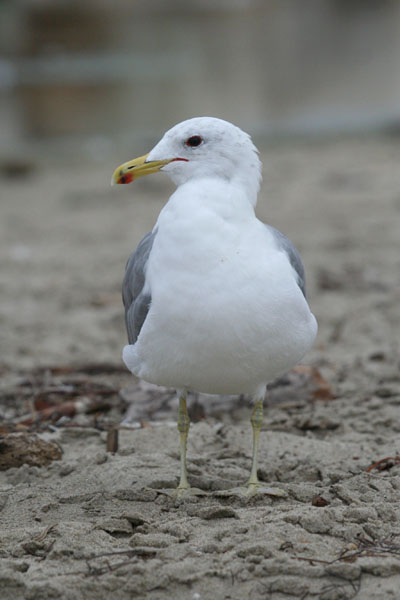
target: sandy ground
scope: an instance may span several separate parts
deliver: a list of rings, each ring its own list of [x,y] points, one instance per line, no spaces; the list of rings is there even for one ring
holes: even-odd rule
[[[42,468],[26,465],[0,472],[0,587],[2,600],[63,598],[70,600],[147,598],[151,600],[243,600],[301,598],[383,600],[400,598],[400,468],[395,459],[367,472],[367,468],[383,458],[400,456],[400,377],[399,373],[400,257],[398,246],[400,226],[400,141],[395,138],[364,138],[304,144],[280,144],[263,150],[264,182],[258,216],[283,230],[297,244],[306,265],[310,303],[319,322],[318,341],[304,362],[318,370],[335,397],[329,399],[293,377],[273,390],[261,435],[259,478],[286,491],[287,498],[258,497],[246,503],[240,496],[221,493],[246,481],[251,461],[251,436],[248,404],[243,400],[202,413],[191,428],[188,451],[190,479],[208,494],[178,502],[164,491],[176,486],[179,467],[178,441],[174,423],[175,402],[170,392],[139,385],[122,369],[120,356],[125,337],[119,289],[127,256],[155,219],[171,186],[162,175],[119,188],[108,187],[114,163],[93,167],[40,164],[27,177],[1,179],[1,321],[2,425],[19,420],[29,409],[29,392],[21,397],[22,390],[50,376],[37,367],[64,366],[77,371],[92,363],[115,367],[113,374],[100,367],[94,380],[115,387],[103,425],[84,414],[59,420],[54,427],[39,427],[41,439],[58,442],[63,452],[62,459]],[[129,400],[133,402],[130,421],[139,420],[140,427],[121,430],[118,453],[106,452],[106,426],[120,423]],[[60,385],[69,377],[50,373]],[[159,406],[146,414],[146,406],[156,402]]]

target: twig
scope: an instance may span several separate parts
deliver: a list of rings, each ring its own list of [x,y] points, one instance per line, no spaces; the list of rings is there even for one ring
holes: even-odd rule
[[[354,551],[350,551],[346,549],[336,558],[330,561],[308,557],[292,555],[291,558],[306,561],[310,564],[316,563],[330,565],[340,561],[348,561],[350,562],[361,557],[381,557],[383,558],[389,554],[393,555],[400,556],[400,545],[393,542],[391,538],[378,541],[370,540],[366,538],[361,538],[358,542],[358,549]]]
[[[339,559],[335,559],[331,561],[329,561],[318,559],[308,557],[304,557],[292,555],[291,558],[293,558],[299,560],[308,561],[312,567],[314,563],[318,563],[328,565],[334,564],[337,560],[341,560]]]
[[[53,524],[49,524],[38,537],[32,539],[35,540],[33,541],[39,542],[43,541],[47,535],[56,525],[54,522]]]
[[[374,469],[378,469],[380,471],[387,470],[391,468],[396,464],[400,464],[400,456],[396,456],[394,457],[386,457],[376,462],[369,466],[366,470],[366,472],[370,472]],[[391,461],[393,461],[393,464],[390,464]]]
[[[94,576],[100,576],[107,572],[112,572],[124,566],[132,564],[132,559],[139,557],[148,558],[153,558],[156,554],[156,549],[138,548],[133,548],[128,550],[102,553],[85,559],[88,571],[87,575]],[[131,559],[111,564],[106,558],[119,555],[128,555]],[[91,561],[105,557],[106,566],[102,566],[96,567],[91,564]],[[86,573],[78,570],[73,572],[69,572],[68,575],[83,575]]]
[[[107,436],[107,452],[111,452],[114,453],[118,451],[118,428],[113,428],[108,431]]]

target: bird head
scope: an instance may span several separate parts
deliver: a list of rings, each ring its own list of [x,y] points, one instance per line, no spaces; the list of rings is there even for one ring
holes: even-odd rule
[[[113,174],[112,183],[120,184],[129,183],[142,176],[162,170],[167,173],[176,185],[181,185],[189,180],[205,178],[221,178],[225,180],[241,182],[248,187],[253,186],[256,197],[259,188],[261,177],[261,165],[256,148],[251,140],[250,136],[234,125],[224,120],[208,117],[199,117],[184,121],[171,128],[148,154],[127,162],[118,167]]]

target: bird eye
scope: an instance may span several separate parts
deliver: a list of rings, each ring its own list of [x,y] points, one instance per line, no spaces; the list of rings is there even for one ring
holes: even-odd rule
[[[195,135],[190,137],[186,140],[185,144],[190,147],[195,147],[199,146],[202,142],[203,141],[201,137],[197,135]]]

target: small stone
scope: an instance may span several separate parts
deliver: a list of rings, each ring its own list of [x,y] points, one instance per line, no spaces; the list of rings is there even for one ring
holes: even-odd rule
[[[373,361],[377,361],[380,362],[385,360],[386,359],[386,355],[385,352],[381,351],[375,351],[368,356],[369,360]]]
[[[59,472],[59,475],[62,477],[68,476],[70,474],[75,470],[76,466],[73,464],[66,464],[62,466]]]
[[[279,549],[279,550],[283,551],[292,550],[294,547],[292,542],[290,541],[286,541],[282,543]]]
[[[345,549],[350,552],[353,552],[357,550],[358,548],[358,547],[353,541],[345,546]]]
[[[318,495],[313,497],[311,504],[314,506],[319,507],[325,507],[329,505],[329,503],[326,499],[321,496]]]
[[[123,534],[132,535],[132,528],[130,524],[127,519],[113,518],[102,519],[96,526],[96,529],[100,529],[108,533],[113,534]]]
[[[147,522],[142,515],[136,512],[127,512],[122,515],[122,518],[126,519],[132,526],[136,527],[144,524]]]

